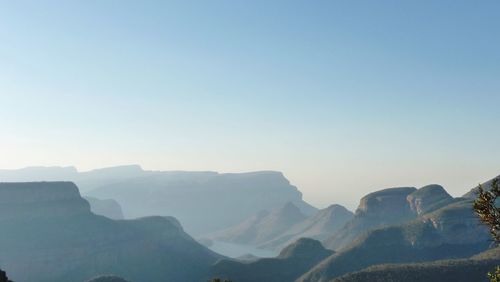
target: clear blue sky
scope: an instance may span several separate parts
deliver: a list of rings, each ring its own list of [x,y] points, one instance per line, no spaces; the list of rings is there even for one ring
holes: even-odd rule
[[[137,163],[148,169],[216,170],[223,172],[258,170],[281,170],[305,195],[305,199],[319,206],[340,202],[354,208],[359,197],[370,191],[389,186],[441,183],[456,196],[478,182],[500,174],[500,1],[493,1],[98,1],[0,1],[0,168],[15,168],[34,165],[74,165],[83,170],[112,165]]]

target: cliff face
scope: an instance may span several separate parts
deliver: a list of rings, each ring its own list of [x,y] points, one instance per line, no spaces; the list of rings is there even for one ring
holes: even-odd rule
[[[371,229],[386,226],[401,224],[424,216],[434,211],[460,200],[453,199],[445,190],[444,188],[438,185],[429,185],[418,189],[411,187],[391,188],[378,191],[368,194],[360,200],[360,204],[353,219],[332,236],[323,241],[326,246],[332,249],[338,250],[348,245],[359,236]]]
[[[31,182],[27,183],[0,183],[0,219],[5,220],[5,219],[40,218],[70,217],[80,215],[90,215],[90,205],[81,197],[76,185],[70,182]]]
[[[270,171],[263,171],[244,173],[221,173],[206,171],[195,172],[183,171],[152,171],[144,170],[137,164],[99,169],[85,172],[79,172],[73,167],[35,167],[16,170],[0,170],[0,181],[71,181],[77,184],[84,195],[99,199],[113,199],[120,203],[125,218],[133,218],[157,215],[174,216],[179,219],[190,234],[197,235],[202,235],[217,231],[237,224],[261,210],[271,210],[291,202],[307,215],[313,214],[317,210],[302,200],[302,194],[280,172]]]
[[[0,265],[7,270],[14,281],[43,282],[83,281],[102,274],[112,273],[131,281],[201,281],[207,274],[210,265],[220,257],[199,244],[183,231],[178,221],[168,217],[151,217],[132,220],[124,220],[116,221],[91,213],[88,202],[81,198],[75,185],[68,182],[42,183],[0,183],[0,224],[2,231],[0,238]]]
[[[94,214],[105,216],[112,219],[124,219],[122,209],[118,202],[112,199],[99,199],[91,197],[85,197],[85,199],[89,202],[91,210]]]
[[[423,187],[407,196],[407,200],[409,204],[411,210],[418,215],[421,215],[436,209],[453,201],[453,199],[445,190],[442,186],[438,185],[430,185]]]
[[[346,247],[328,258],[301,277],[298,281],[305,282],[329,281],[346,273],[360,270],[371,265],[390,263],[418,262],[452,258],[465,258],[485,250],[490,244],[490,239],[487,228],[480,224],[472,209],[472,202],[467,200],[460,200],[416,219],[402,224],[374,229],[356,239]]]
[[[338,250],[350,244],[354,239],[368,230],[374,228],[381,226],[397,224],[413,219],[415,216],[410,207],[407,200],[408,195],[418,190],[412,187],[401,187],[399,188],[390,188],[371,193],[362,198],[353,218],[350,221],[331,237],[324,241],[325,246],[331,249]]]
[[[179,219],[190,234],[199,235],[211,233],[238,224],[262,210],[272,210],[285,204],[290,201],[305,214],[315,213],[315,209],[302,200],[302,195],[280,172],[265,171],[249,173],[221,174],[210,172],[179,172],[161,173],[122,182],[106,185],[87,194],[99,198],[113,198],[119,202],[126,218],[132,218],[150,215],[172,215]]]

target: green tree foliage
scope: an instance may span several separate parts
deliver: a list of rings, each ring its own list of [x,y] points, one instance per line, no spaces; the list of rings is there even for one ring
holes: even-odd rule
[[[489,228],[492,236],[496,243],[500,243],[500,208],[496,207],[496,202],[500,195],[499,179],[497,178],[492,181],[491,188],[489,191],[484,190],[480,184],[478,187],[478,195],[474,203],[474,209],[477,214],[482,222],[486,224]]]
[[[495,178],[492,182],[490,191],[484,190],[480,184],[478,187],[478,195],[474,203],[473,207],[475,211],[478,215],[481,221],[489,227],[490,233],[492,237],[497,245],[500,241],[500,208],[496,204],[497,200],[500,196],[499,178]],[[500,267],[496,267],[495,272],[488,273],[488,277],[491,282],[500,282]]]
[[[489,278],[491,282],[500,282],[500,266],[497,266],[494,273],[490,272],[489,274],[488,272],[488,278]]]

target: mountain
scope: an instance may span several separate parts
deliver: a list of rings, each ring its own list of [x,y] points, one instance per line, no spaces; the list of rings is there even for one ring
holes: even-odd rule
[[[242,244],[259,245],[277,237],[277,236],[282,234],[292,226],[305,220],[306,216],[293,203],[289,202],[282,207],[276,210],[270,212],[264,211],[260,212],[252,217],[233,227],[220,231],[209,237],[209,239]]]
[[[433,184],[421,188],[407,196],[407,200],[413,213],[419,216],[429,212],[433,211],[453,202],[454,201],[453,197],[449,195],[443,187],[439,185]]]
[[[398,282],[402,281],[409,282],[422,282],[420,281],[433,282],[451,281],[458,282],[468,282],[472,281],[483,282],[489,282],[486,273],[494,270],[496,266],[500,265],[500,249],[496,248],[467,259],[443,260],[421,263],[380,265],[372,266],[360,271],[347,274],[339,278],[333,280],[333,282],[357,282],[361,281],[380,282]]]
[[[270,210],[290,202],[300,209],[304,214],[312,214],[317,210],[302,200],[302,194],[279,172],[264,171],[248,173],[222,174],[210,172],[164,172],[103,186],[86,194],[90,196],[103,199],[108,198],[116,199],[121,205],[126,218],[133,218],[150,215],[172,215],[179,219],[190,234],[197,235],[206,234],[232,226],[241,222],[262,210]]]
[[[470,191],[463,195],[464,198],[467,198],[471,199],[475,198],[478,191],[478,187],[476,185],[475,187],[470,190]],[[500,175],[496,177],[481,184],[482,188],[486,190],[490,190],[491,188],[492,183],[495,178],[500,178]]]
[[[285,232],[272,240],[261,245],[264,248],[281,248],[292,243],[300,238],[310,238],[318,240],[324,240],[342,228],[347,222],[353,218],[353,213],[348,210],[343,206],[334,204],[324,209],[320,210],[315,214],[292,226]]]
[[[90,278],[107,273],[112,273],[131,281],[151,282],[164,281],[201,281],[207,274],[210,266],[221,257],[198,243],[184,232],[178,221],[171,217],[150,217],[131,220],[114,220],[93,214],[90,210],[89,203],[80,196],[77,186],[69,182],[33,182],[29,183],[0,183],[0,224],[2,231],[0,238],[0,265],[7,270],[13,281],[34,282],[49,282],[84,281]]]
[[[20,169],[0,169],[0,182],[22,182],[45,181],[54,181],[69,180],[74,178],[78,176],[78,172],[75,167],[27,167]]]
[[[118,202],[112,199],[105,199],[103,200],[91,197],[84,197],[84,199],[88,201],[90,205],[91,211],[95,214],[105,216],[112,219],[124,219],[123,213],[121,207]]]
[[[372,265],[390,263],[419,262],[455,258],[465,258],[487,249],[490,244],[488,229],[479,222],[472,209],[472,201],[462,199],[409,222],[402,224],[374,229],[358,238],[348,246],[321,262],[296,281],[305,282],[319,282],[328,281],[350,272],[358,271]]]
[[[270,210],[290,202],[297,206],[304,214],[309,215],[315,213],[316,209],[302,200],[302,194],[279,172],[267,171],[244,173],[229,173],[221,174],[216,172],[162,171],[143,170],[139,165],[125,165],[82,172],[78,172],[74,167],[34,167],[16,170],[0,170],[0,182],[59,181],[70,181],[76,183],[80,190],[85,196],[101,199],[114,199],[120,203],[125,218],[135,218],[154,215],[174,216],[180,220],[185,228],[190,234],[199,235],[211,233],[237,224],[262,210]]]
[[[278,282],[288,282],[293,281],[306,271],[319,262],[334,252],[324,248],[319,241],[303,238],[298,240],[294,243],[282,250],[278,257],[274,258],[266,258],[255,261],[247,262],[242,262],[234,260],[223,260],[219,261],[212,267],[211,276],[241,282],[269,281]]]
[[[95,278],[85,281],[87,282],[128,282],[128,281],[116,276],[110,275],[105,275],[103,276],[95,277]]]
[[[325,246],[334,250],[338,250],[348,245],[355,239],[371,229],[386,226],[395,225],[407,222],[425,214],[445,206],[455,201],[446,191],[442,186],[433,184],[425,186],[419,189],[411,187],[389,188],[371,193],[362,198],[353,218],[338,231],[324,241]]]
[[[411,187],[400,187],[398,188],[390,188],[374,192],[367,195],[362,198],[353,218],[332,236],[324,241],[325,246],[331,249],[337,250],[351,243],[354,239],[370,229],[382,226],[397,224],[407,221],[414,218],[414,214],[408,204],[407,197],[418,189]]]

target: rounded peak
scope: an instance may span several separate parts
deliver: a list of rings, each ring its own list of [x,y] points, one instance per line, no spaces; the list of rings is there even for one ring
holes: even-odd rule
[[[86,281],[87,282],[128,282],[128,281],[124,279],[117,276],[111,275],[104,275],[102,276],[96,277]]]
[[[324,209],[324,210],[333,211],[349,211],[348,209],[341,205],[337,204],[333,204],[331,205]]]
[[[416,196],[439,195],[443,195],[451,197],[447,192],[441,185],[435,184],[431,184],[420,188],[411,194],[412,195]]]
[[[301,238],[284,248],[279,254],[278,258],[306,258],[315,257],[319,255],[331,254],[333,251],[328,250],[322,245],[320,241],[308,238]]]
[[[398,195],[408,195],[418,190],[414,187],[395,187],[391,188],[388,188],[376,191],[368,194],[361,199],[383,196]]]

